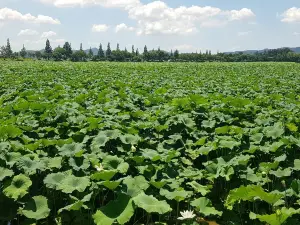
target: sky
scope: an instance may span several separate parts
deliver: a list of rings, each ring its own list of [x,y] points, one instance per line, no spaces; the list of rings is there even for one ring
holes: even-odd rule
[[[50,40],[52,48],[63,45],[65,41],[71,42],[73,49],[78,49],[82,42],[84,49],[98,47],[101,42],[105,50],[109,41],[113,50],[119,42],[121,50],[126,47],[129,51],[134,44],[141,52],[145,44],[150,49],[160,48],[166,50],[177,49],[181,52],[191,52],[211,50],[212,52],[237,51],[249,49],[257,49],[287,47],[300,47],[300,0],[294,0],[166,0],[155,1],[147,0],[0,0],[0,45],[5,45],[8,37],[14,51],[19,51],[24,44],[26,49],[39,50],[44,48],[46,39]]]

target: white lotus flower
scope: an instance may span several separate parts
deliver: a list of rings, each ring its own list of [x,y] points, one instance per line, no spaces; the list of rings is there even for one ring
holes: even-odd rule
[[[185,210],[187,211],[180,212],[180,213],[182,217],[177,218],[180,220],[192,219],[196,216],[193,211]]]
[[[100,166],[98,166],[96,165],[95,167],[98,172],[99,170],[99,172],[104,170],[103,166],[102,165],[101,163]]]
[[[136,148],[133,144],[131,147],[131,151],[134,152],[136,152]]]

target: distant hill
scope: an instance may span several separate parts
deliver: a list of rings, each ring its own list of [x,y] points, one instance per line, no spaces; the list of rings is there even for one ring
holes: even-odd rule
[[[223,52],[226,54],[230,54],[241,53],[241,52],[245,54],[255,54],[256,52],[261,53],[265,51],[265,50],[269,50],[268,47],[267,49],[259,50],[249,50],[239,51],[227,52]],[[286,47],[288,48],[292,50],[292,51],[296,53],[300,53],[300,47]],[[283,48],[285,48],[284,46]]]
[[[98,53],[98,49],[96,48],[92,48],[93,55],[97,55]],[[89,53],[89,49],[83,51],[87,52],[85,53],[88,54]]]

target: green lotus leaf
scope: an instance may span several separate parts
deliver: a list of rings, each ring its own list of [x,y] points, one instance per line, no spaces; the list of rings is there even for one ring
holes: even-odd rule
[[[86,189],[90,184],[89,178],[87,177],[76,177],[72,175],[68,175],[63,181],[59,187],[60,190],[65,193],[69,193],[69,194],[75,191],[75,190],[79,192],[84,192]]]
[[[230,128],[229,126],[222,126],[224,127],[219,127],[215,129],[215,133],[218,134],[227,134],[229,132]]]
[[[297,194],[295,195],[299,195],[300,193],[300,180],[293,180],[291,184],[291,186],[292,190]]]
[[[119,130],[106,130],[103,132],[109,139],[113,139],[113,140],[118,138],[121,134]]]
[[[292,132],[297,132],[298,131],[298,127],[293,123],[290,123],[286,124],[286,127]]]
[[[63,173],[59,172],[59,173],[48,174],[44,180],[44,185],[45,183],[46,187],[58,190],[60,190],[61,182],[62,184],[63,180],[65,180],[68,175],[67,173]]]
[[[88,205],[87,207],[84,203],[88,202],[90,201],[93,194],[94,193],[91,193],[87,195],[81,200],[78,200],[78,199],[74,197],[72,198],[76,201],[74,203],[66,206],[58,210],[58,214],[59,214],[63,211],[65,210],[66,211],[77,211],[81,209],[81,208],[88,209]]]
[[[81,157],[79,157],[74,158],[70,158],[69,161],[69,165],[74,169],[72,170],[78,171],[82,170],[84,171],[88,169],[90,165],[90,163],[88,159]]]
[[[204,197],[202,197],[197,199],[196,199],[193,201],[191,203],[192,206],[196,207],[196,208],[199,212],[200,213],[205,216],[209,216],[214,215],[222,216],[222,212],[215,209],[212,205],[211,201],[208,199]]]
[[[165,197],[170,200],[176,200],[178,202],[182,201],[189,197],[192,193],[193,192],[182,190],[178,190],[171,192],[165,189],[161,189],[160,191],[160,195],[164,196]]]
[[[22,213],[28,218],[38,220],[40,220],[48,217],[50,213],[50,210],[48,206],[48,201],[46,197],[42,196],[35,196],[28,202],[26,204],[24,208],[23,210],[22,208]]]
[[[205,196],[206,195],[209,193],[210,193],[211,190],[209,190],[213,187],[210,185],[208,185],[204,186],[200,184],[195,181],[193,181],[186,184],[189,185],[197,192],[202,194],[201,195]]]
[[[0,127],[0,138],[2,137],[4,139],[11,138],[15,138],[20,136],[23,132],[22,130],[15,126],[11,125],[8,125]]]
[[[102,163],[103,167],[108,170],[116,170],[120,172],[121,173],[125,173],[127,172],[129,168],[129,164],[125,162],[124,161],[124,160],[116,156],[110,156],[110,155],[105,157]]]
[[[11,148],[11,146],[9,142],[0,142],[0,151],[1,153],[6,152]]]
[[[284,142],[280,141],[279,142],[275,142],[268,146],[266,146],[267,148],[265,152],[271,151],[269,152],[275,152],[283,146],[284,146]]]
[[[169,143],[171,144],[175,143],[176,141],[177,143],[177,141],[182,139],[182,135],[178,134],[172,134],[174,135],[170,135],[169,137],[173,142]]]
[[[104,132],[100,132],[93,140],[92,142],[92,146],[93,150],[99,150],[100,148],[101,147],[105,146],[108,141],[109,141],[109,138]]]
[[[261,221],[262,222],[272,225],[281,225],[285,223],[288,218],[296,214],[298,214],[300,213],[300,209],[297,210],[293,208],[288,208],[284,207],[282,208],[277,210],[276,213],[269,215],[259,215],[252,212],[250,213],[249,218],[253,220],[257,219]]]
[[[151,196],[146,195],[144,192],[140,193],[140,194],[133,198],[134,203],[140,208],[144,209],[146,212],[151,213],[155,213],[164,214],[168,212],[172,211],[172,209],[169,204],[165,201],[160,201],[151,195]]]
[[[23,170],[25,174],[31,175],[36,173],[37,170],[43,170],[43,166],[44,166],[41,162],[35,159],[29,159],[31,158],[24,156],[26,157],[22,157],[17,163],[17,166],[19,170]]]
[[[268,172],[273,169],[277,169],[279,165],[279,163],[280,162],[276,161],[272,163],[270,162],[271,163],[267,162],[263,162],[259,164],[259,170],[263,172]]]
[[[235,203],[242,200],[245,201],[250,201],[252,202],[256,200],[256,199],[260,199],[268,203],[273,205],[274,204],[284,196],[284,194],[280,193],[269,193],[265,192],[261,186],[251,185],[247,186],[242,186],[236,189],[231,190],[226,200],[225,205],[228,209],[232,210]]]
[[[53,158],[45,158],[41,161],[44,163],[44,167],[48,169],[48,168],[53,169],[60,169],[62,166],[62,157],[55,157]]]
[[[196,146],[203,146],[205,144],[208,137],[202,137],[204,138],[200,138],[197,142],[192,145]]]
[[[86,188],[90,185],[90,182],[88,177],[77,177],[73,175],[66,172],[64,173],[55,173],[47,175],[47,176],[44,180],[44,182],[48,188],[53,188],[51,189],[59,190],[65,193],[71,193],[76,190],[79,192],[84,192]]]
[[[29,187],[32,185],[32,182],[29,177],[26,176],[22,174],[19,175],[15,176],[14,176],[11,182],[11,184],[4,189],[3,192],[7,197],[12,198],[16,200],[25,196],[28,192]]]
[[[233,148],[240,145],[240,142],[234,141],[221,140],[219,143],[219,147],[224,148],[228,148],[232,150],[233,150]]]
[[[247,155],[238,155],[234,157],[227,163],[233,166],[244,165],[242,166],[247,166],[248,163],[250,159],[254,157],[255,156]]]
[[[98,181],[102,180],[107,181],[111,180],[114,176],[116,173],[117,175],[117,171],[113,170],[105,170],[103,171],[97,172],[92,175],[91,174],[91,179],[94,180]]]
[[[104,181],[100,183],[102,185],[111,190],[114,190],[115,189],[120,185],[121,181]]]
[[[280,178],[283,177],[287,177],[291,176],[292,170],[290,168],[286,168],[284,169],[279,169],[276,171],[270,171],[270,175],[271,174],[275,176]]]
[[[17,152],[11,152],[7,153],[2,157],[6,164],[7,165],[10,167],[13,167],[18,161],[21,157],[22,156],[21,153]]]
[[[85,208],[89,208],[83,204],[85,203],[81,201],[78,201],[74,203],[66,206],[58,210],[58,214],[62,213],[64,211],[78,211],[83,207],[85,206]]]
[[[277,123],[273,125],[275,126],[270,126],[265,128],[264,131],[267,137],[269,137],[275,139],[280,138],[285,132],[284,128],[280,122]]]
[[[287,155],[285,154],[284,154],[280,156],[275,158],[274,159],[275,162],[283,162],[287,159]]]
[[[183,116],[181,116],[177,119],[180,119],[184,125],[190,128],[196,127],[194,126],[196,125],[194,121],[194,120],[190,118],[185,115]]]
[[[257,133],[255,134],[250,136],[250,140],[255,144],[260,144],[263,139],[264,135],[261,133]]]
[[[150,184],[155,187],[155,188],[160,189],[166,185],[167,183],[167,181],[162,181],[164,180],[160,181],[150,181]]]
[[[300,159],[295,159],[294,162],[294,168],[292,169],[299,171],[300,171]]]
[[[142,154],[142,156],[148,159],[149,159],[154,162],[160,160],[161,158],[160,154],[156,151],[151,149],[143,149]]]
[[[214,120],[204,120],[206,121],[202,121],[202,127],[207,128],[214,128],[216,124],[216,121]]]
[[[118,198],[114,201],[110,201],[106,206],[102,207],[93,215],[94,221],[97,225],[110,225],[116,223],[114,222],[118,222],[118,224],[124,224],[130,221],[131,218],[134,214],[134,209],[132,199],[128,196],[123,194],[119,194]]]
[[[127,194],[133,197],[144,191],[148,189],[149,185],[148,181],[142,176],[137,176],[135,177],[126,177],[123,181],[123,185],[124,183],[127,187]]]
[[[138,144],[138,143],[140,139],[140,137],[136,135],[126,134],[125,135],[121,135],[120,138],[122,142],[122,143],[127,144],[134,145]]]
[[[7,177],[12,177],[10,176],[14,175],[14,172],[11,170],[1,167],[0,168],[0,181],[2,181]]]
[[[58,147],[59,155],[69,157],[75,156],[74,155],[82,150],[83,146],[82,144],[78,143],[72,143],[70,144],[65,144],[61,147]]]

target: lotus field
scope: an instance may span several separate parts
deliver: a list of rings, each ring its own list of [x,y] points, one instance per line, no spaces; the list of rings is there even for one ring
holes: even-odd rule
[[[285,63],[100,63],[40,62],[29,61],[24,62],[0,61],[0,224],[73,225],[104,225],[119,224],[140,225],[161,224],[258,225],[295,225],[300,223],[300,64]]]

